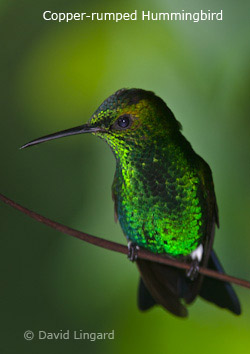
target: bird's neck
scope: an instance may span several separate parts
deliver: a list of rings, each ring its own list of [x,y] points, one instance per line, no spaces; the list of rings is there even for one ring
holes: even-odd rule
[[[121,152],[115,153],[117,163],[116,172],[125,186],[129,188],[135,179],[140,182],[144,181],[149,184],[151,180],[154,180],[156,174],[164,177],[168,174],[169,170],[177,169],[191,156],[193,151],[190,145],[181,133],[177,136],[171,137],[162,137],[140,145],[132,143],[127,145]],[[170,172],[173,176],[173,171]]]
[[[138,183],[142,186],[150,182],[154,177],[155,171],[162,168],[162,172],[166,170],[169,163],[169,160],[164,152],[164,155],[156,147],[152,147],[150,151],[147,150],[143,151],[143,150],[119,157],[119,159],[117,159],[116,170],[122,184],[127,190],[133,188],[133,190]]]

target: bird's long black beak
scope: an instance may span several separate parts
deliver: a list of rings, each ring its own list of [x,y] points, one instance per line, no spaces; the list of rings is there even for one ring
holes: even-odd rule
[[[65,137],[78,134],[87,133],[91,133],[103,131],[104,130],[98,127],[94,127],[88,124],[85,124],[80,126],[65,130],[42,137],[34,140],[22,146],[20,149],[22,149],[35,145],[51,140],[57,139],[63,137]]]

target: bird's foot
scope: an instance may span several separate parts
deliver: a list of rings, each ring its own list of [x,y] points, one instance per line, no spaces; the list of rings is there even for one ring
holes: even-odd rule
[[[198,259],[194,259],[194,261],[193,259],[191,263],[190,270],[189,268],[186,272],[187,277],[192,281],[196,279],[199,273],[199,263]]]
[[[137,260],[138,256],[138,252],[140,248],[139,247],[138,245],[130,241],[128,244],[128,256],[129,260],[133,262]]]

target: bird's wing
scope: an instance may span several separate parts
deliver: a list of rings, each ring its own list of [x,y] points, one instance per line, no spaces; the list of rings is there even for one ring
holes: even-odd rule
[[[206,267],[211,253],[214,239],[215,229],[216,224],[219,228],[219,223],[218,210],[214,188],[212,174],[211,170],[209,166],[203,159],[199,157],[198,162],[197,169],[200,181],[200,199],[203,203],[206,211],[206,228],[204,237],[202,242],[203,246],[203,257],[200,265],[203,267]],[[199,275],[197,279],[191,283],[190,282],[189,290],[184,298],[187,303],[191,303],[196,297],[199,293],[201,285],[203,280],[203,276]]]
[[[207,163],[201,158],[200,165],[201,163],[201,169],[200,167],[199,172],[201,183],[201,190],[203,201],[206,205],[207,214],[206,215],[207,220],[206,221],[207,226],[206,231],[203,242],[204,252],[202,263],[202,266],[206,267],[212,250],[213,240],[214,240],[215,226],[219,227],[219,223],[218,208],[216,200],[216,194],[215,196],[214,186],[211,169]]]

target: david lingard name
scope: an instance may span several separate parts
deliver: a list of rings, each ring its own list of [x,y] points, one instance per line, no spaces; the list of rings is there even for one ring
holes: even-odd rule
[[[91,341],[102,340],[113,340],[115,335],[114,330],[110,332],[85,332],[82,330],[76,330],[72,331],[68,330],[64,331],[60,330],[59,332],[48,332],[41,330],[39,330],[38,335],[39,340],[67,340],[71,339],[78,340],[87,340]]]

